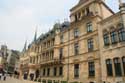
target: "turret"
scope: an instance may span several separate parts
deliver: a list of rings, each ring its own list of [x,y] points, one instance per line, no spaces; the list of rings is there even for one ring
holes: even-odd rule
[[[119,0],[119,8],[121,15],[121,19],[124,26],[125,28],[125,2],[124,2],[121,0]]]
[[[37,38],[37,29],[36,29],[34,37],[34,42],[36,42]]]
[[[24,47],[22,51],[24,53],[26,51],[27,47],[27,41],[25,41]]]

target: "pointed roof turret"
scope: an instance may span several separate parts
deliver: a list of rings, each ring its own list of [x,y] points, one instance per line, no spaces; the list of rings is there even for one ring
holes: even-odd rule
[[[27,48],[27,41],[26,39],[23,50],[21,51],[24,52],[25,52]]]
[[[37,39],[37,29],[36,27],[34,38],[34,43]]]

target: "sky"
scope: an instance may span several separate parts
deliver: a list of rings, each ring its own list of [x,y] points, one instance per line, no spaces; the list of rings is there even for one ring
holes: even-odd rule
[[[70,12],[69,11],[73,6],[77,4],[79,0],[0,0],[0,45],[5,44],[7,45],[9,49],[12,49],[22,51],[22,50],[24,46],[26,39],[28,44],[31,43],[34,37],[35,31],[37,27],[37,36],[39,36],[41,34],[46,32],[52,28],[55,22],[56,23],[58,21],[62,21],[65,19],[69,19]],[[118,10],[118,0],[105,0],[106,2],[110,7],[113,11],[117,12]]]

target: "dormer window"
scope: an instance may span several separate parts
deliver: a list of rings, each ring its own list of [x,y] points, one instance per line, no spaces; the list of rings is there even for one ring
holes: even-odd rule
[[[60,37],[60,43],[62,44],[64,40],[64,36],[62,34]]]
[[[77,18],[77,14],[75,14],[75,21],[79,20]]]
[[[82,10],[82,13],[84,17],[85,15],[85,10]]]
[[[81,17],[81,13],[79,11],[78,16],[79,20]]]
[[[87,8],[86,9],[86,15],[88,16],[90,13],[89,7]]]

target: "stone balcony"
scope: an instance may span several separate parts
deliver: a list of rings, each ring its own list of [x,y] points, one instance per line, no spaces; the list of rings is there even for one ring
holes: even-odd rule
[[[35,67],[35,69],[40,67],[40,65],[38,64],[29,63],[28,66],[30,68],[34,69]]]
[[[54,65],[63,64],[64,63],[64,59],[60,59],[56,58],[55,59],[44,61],[42,61],[40,62],[41,66],[49,66]]]

